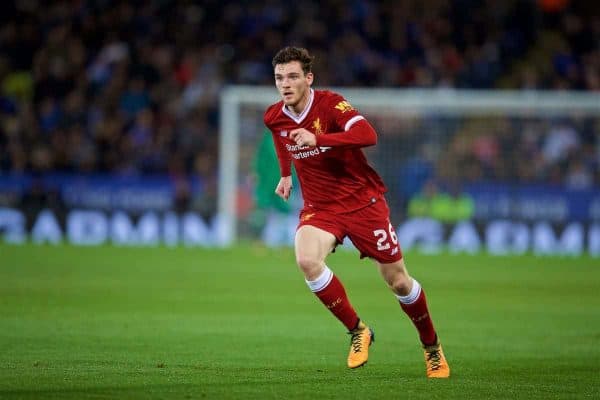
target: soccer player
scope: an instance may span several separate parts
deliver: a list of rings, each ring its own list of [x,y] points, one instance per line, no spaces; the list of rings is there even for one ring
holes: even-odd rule
[[[361,258],[368,257],[374,260],[383,278],[395,295],[405,313],[409,316],[417,330],[424,349],[427,376],[431,378],[448,378],[450,371],[428,310],[425,294],[420,284],[408,275],[393,226],[389,218],[389,210],[384,195],[386,188],[380,177],[368,163],[361,147],[376,145],[376,132],[369,122],[340,95],[330,91],[313,90],[312,57],[306,49],[286,46],[276,54],[272,61],[276,86],[282,99],[268,108],[264,115],[264,122],[272,133],[280,166],[281,178],[274,192],[287,201],[292,190],[291,163],[295,167],[302,191],[304,202],[295,239],[296,260],[310,289],[338,320],[348,329],[351,344],[347,362],[348,368],[357,368],[367,363],[369,347],[375,339],[373,330],[360,319],[348,298],[344,286],[324,262],[326,258],[347,236],[361,253]]]

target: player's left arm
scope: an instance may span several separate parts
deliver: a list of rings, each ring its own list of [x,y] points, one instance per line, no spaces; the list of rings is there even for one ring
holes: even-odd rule
[[[352,147],[363,147],[375,145],[377,141],[377,136],[373,127],[363,118],[355,122],[347,131],[330,133],[323,135],[316,135],[304,128],[300,128],[292,130],[289,137],[296,142],[297,145],[314,147],[316,146],[343,147],[349,148]]]
[[[320,146],[341,147],[351,148],[371,146],[377,144],[377,135],[375,130],[367,120],[361,117],[349,127],[346,131],[330,133],[323,135],[316,136],[316,145]]]
[[[371,124],[342,96],[336,93],[331,92],[329,99],[329,106],[328,114],[330,121],[329,126],[330,132],[316,137],[316,145],[321,146],[353,148],[357,148],[371,146],[377,144],[377,135],[375,130]]]
[[[377,135],[375,130],[371,124],[347,101],[340,95],[331,92],[325,106],[329,122],[327,125],[331,131],[324,134],[316,134],[311,132],[304,128],[299,128],[291,131],[289,137],[296,142],[297,145],[314,147],[315,146],[357,148],[371,146],[377,144]]]

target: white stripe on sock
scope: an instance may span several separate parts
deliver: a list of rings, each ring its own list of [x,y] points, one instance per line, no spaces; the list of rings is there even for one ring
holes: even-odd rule
[[[333,277],[333,273],[326,265],[324,269],[319,277],[315,280],[311,281],[305,280],[307,284],[312,292],[318,292],[322,290],[329,285]]]
[[[415,302],[418,298],[421,292],[421,286],[420,286],[419,282],[412,278],[413,284],[412,288],[409,294],[405,296],[396,295],[396,297],[401,303],[406,304],[411,304]]]

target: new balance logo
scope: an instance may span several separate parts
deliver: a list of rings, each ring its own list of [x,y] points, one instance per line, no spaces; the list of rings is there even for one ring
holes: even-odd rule
[[[390,255],[392,256],[398,253],[399,249],[399,247],[397,246],[391,251]]]
[[[316,213],[307,213],[302,215],[301,220],[302,222],[307,221],[312,218],[315,214]]]

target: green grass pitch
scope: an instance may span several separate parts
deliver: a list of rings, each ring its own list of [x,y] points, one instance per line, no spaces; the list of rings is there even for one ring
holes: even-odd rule
[[[353,371],[345,367],[349,339],[342,325],[334,319],[309,291],[296,268],[292,249],[272,250],[250,245],[221,250],[181,248],[140,248],[0,245],[0,398],[82,399],[86,398],[159,399],[395,399],[501,399],[600,398],[600,260],[591,258],[509,257],[406,254],[408,269],[426,289],[431,311],[453,372],[449,380],[428,381],[425,377],[423,357],[415,331],[369,260],[360,261],[354,252],[336,252],[327,262],[345,284],[357,311],[377,332],[368,365]]]

